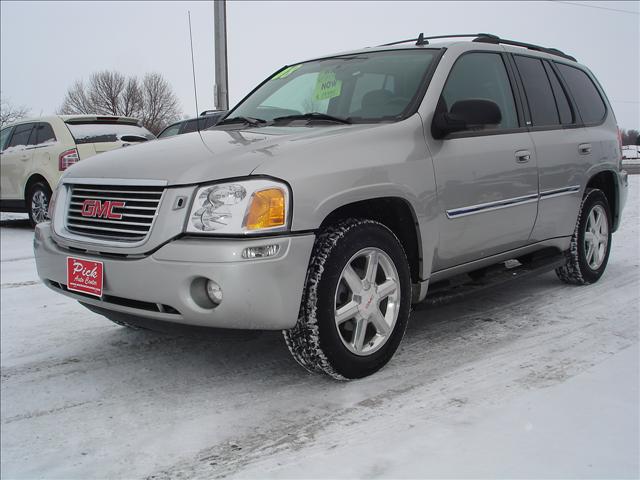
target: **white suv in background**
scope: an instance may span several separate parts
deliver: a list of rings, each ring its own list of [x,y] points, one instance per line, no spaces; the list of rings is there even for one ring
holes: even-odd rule
[[[140,125],[139,119],[114,116],[74,115],[66,116],[52,116],[20,121],[3,128],[0,133],[0,162],[1,168],[0,211],[19,212],[28,212],[31,223],[36,224],[48,219],[48,207],[52,192],[64,170],[78,161],[105,151],[153,139],[154,135]]]

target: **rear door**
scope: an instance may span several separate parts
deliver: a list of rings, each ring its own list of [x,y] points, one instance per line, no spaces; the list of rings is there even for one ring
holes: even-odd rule
[[[438,108],[450,111],[453,104],[459,101],[473,99],[492,100],[500,108],[502,119],[500,123],[489,128],[451,134],[443,140],[430,140],[430,147],[433,157],[438,199],[442,213],[439,244],[434,261],[434,270],[440,270],[522,246],[527,243],[536,218],[538,191],[538,176],[535,155],[531,138],[523,122],[512,86],[513,76],[509,73],[506,54],[472,51],[461,55],[452,67],[441,94]]]
[[[526,55],[513,54],[513,59],[523,86],[526,104],[526,118],[535,147],[539,170],[540,196],[538,217],[531,237],[531,241],[540,241],[555,237],[572,235],[583,191],[585,174],[590,165],[598,160],[597,146],[590,140],[588,130],[584,128],[580,115],[572,103],[570,94],[559,72],[550,61]],[[604,105],[601,111],[595,114],[601,119],[605,112]],[[598,98],[590,101],[602,101]]]
[[[15,126],[12,134],[5,149],[1,152],[2,182],[2,200],[20,200],[24,199],[24,185],[26,182],[26,176],[31,167],[31,162],[33,155],[33,151],[32,147],[35,143],[35,138],[34,123],[26,123]]]

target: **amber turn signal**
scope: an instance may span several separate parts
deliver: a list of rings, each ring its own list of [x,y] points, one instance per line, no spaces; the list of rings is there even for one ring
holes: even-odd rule
[[[277,227],[285,225],[285,192],[278,188],[272,188],[260,191],[254,193],[245,217],[244,226],[249,230],[256,230]]]

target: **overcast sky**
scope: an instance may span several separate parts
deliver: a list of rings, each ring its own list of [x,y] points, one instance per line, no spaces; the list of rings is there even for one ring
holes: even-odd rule
[[[316,56],[413,37],[423,31],[427,36],[448,33],[488,32],[507,38],[558,48],[572,55],[592,69],[605,88],[622,128],[640,128],[640,1],[563,2],[558,1],[520,2],[394,2],[228,1],[227,8],[230,104],[237,102],[258,83],[281,66]],[[96,2],[18,2],[2,0],[0,4],[0,78],[2,94],[14,104],[28,106],[34,115],[54,113],[62,102],[67,88],[75,79],[87,79],[92,72],[104,69],[115,69],[125,74],[138,75],[153,71],[162,73],[173,87],[187,116],[195,113],[187,14],[191,10],[194,39],[199,110],[213,108],[214,61],[213,54],[213,2]]]

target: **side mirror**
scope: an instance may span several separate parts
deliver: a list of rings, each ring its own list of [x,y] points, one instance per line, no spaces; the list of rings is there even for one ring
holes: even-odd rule
[[[496,125],[500,123],[502,119],[501,111],[497,104],[493,101],[482,99],[460,100],[452,105],[450,112],[436,113],[433,120],[432,129],[432,134],[434,138],[441,139],[452,133],[465,130],[481,128],[487,125]]]

